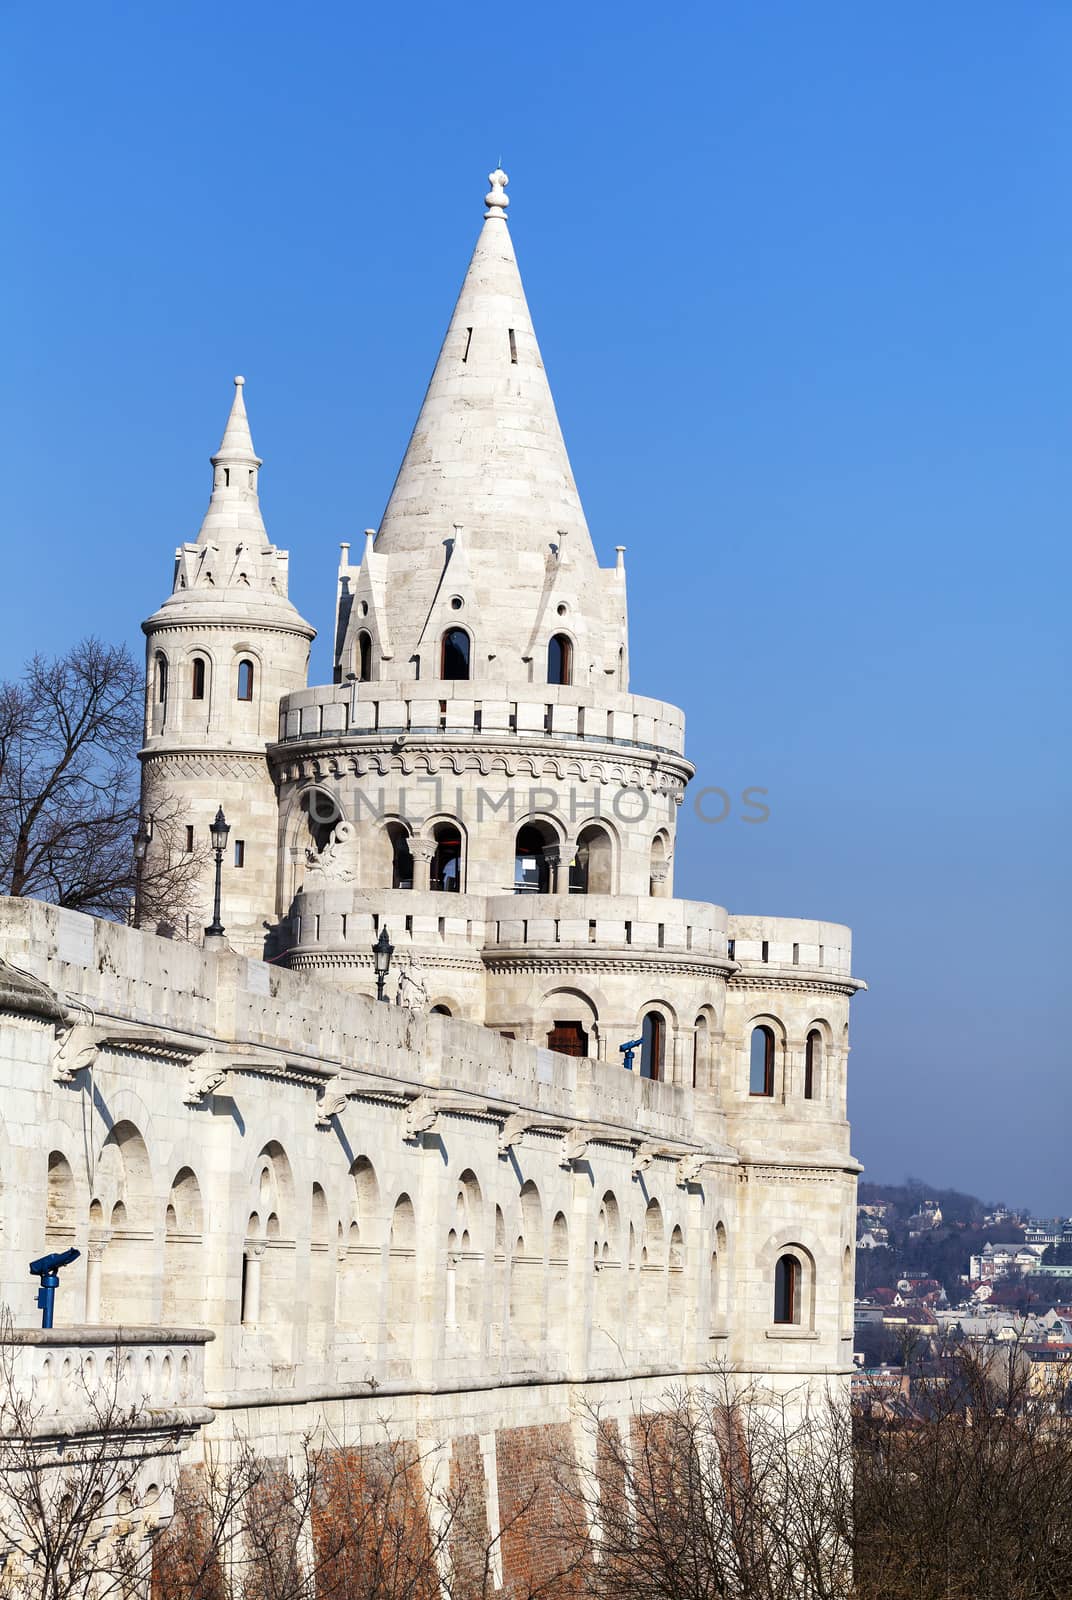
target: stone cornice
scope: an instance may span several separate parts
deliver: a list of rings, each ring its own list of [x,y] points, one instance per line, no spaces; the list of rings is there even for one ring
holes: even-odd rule
[[[214,633],[222,629],[232,633],[236,629],[252,633],[276,635],[289,638],[299,637],[311,643],[317,631],[299,618],[292,627],[279,621],[269,622],[260,621],[237,608],[231,611],[222,610],[220,615],[209,620],[170,616],[162,617],[159,612],[142,623],[141,628],[149,639],[164,633]]]
[[[158,763],[163,766],[184,767],[190,776],[225,776],[221,764],[225,764],[232,775],[236,770],[248,778],[264,778],[271,782],[271,775],[262,751],[196,746],[189,748],[170,746],[160,750],[147,746],[138,753],[143,763]]]
[[[657,751],[650,758],[637,748],[620,750],[580,742],[557,743],[551,738],[483,741],[479,734],[444,735],[444,743],[407,736],[404,747],[396,749],[394,739],[354,734],[327,745],[269,744],[267,757],[279,783],[326,779],[332,777],[451,772],[456,776],[475,771],[488,778],[495,770],[512,779],[525,772],[535,781],[551,774],[561,783],[578,774],[581,780],[655,790],[680,802],[694,769],[684,758]]]
[[[738,971],[730,978],[728,986],[730,990],[801,992],[839,995],[849,997],[866,987],[865,981],[847,975],[836,977],[811,977],[804,975],[793,978],[777,976],[756,976]]]
[[[313,971],[321,968],[367,970],[374,968],[372,955],[349,950],[322,950],[318,947],[303,947],[297,944],[287,951],[286,963],[291,971]],[[469,956],[459,954],[439,953],[415,944],[414,951],[420,957],[422,966],[461,971],[482,972],[484,965],[478,951]]]
[[[558,950],[517,947],[513,949],[484,952],[484,964],[491,973],[517,973],[608,972],[689,976],[707,979],[724,977],[733,964],[717,956],[704,957],[695,953],[683,953],[679,959],[664,951],[600,951],[591,947],[565,948]]]

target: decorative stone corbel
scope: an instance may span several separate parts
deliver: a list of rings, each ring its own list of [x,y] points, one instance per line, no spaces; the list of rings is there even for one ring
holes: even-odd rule
[[[210,1047],[192,1058],[188,1068],[187,1083],[182,1102],[188,1106],[196,1106],[221,1087],[230,1068]]]
[[[704,1167],[707,1163],[707,1157],[703,1154],[695,1154],[681,1158],[678,1162],[676,1168],[675,1181],[678,1186],[684,1187],[697,1181]]]
[[[559,1161],[560,1166],[567,1169],[574,1163],[584,1159],[589,1149],[590,1139],[581,1129],[570,1129],[564,1134]]]
[[[435,1100],[430,1095],[420,1095],[406,1107],[404,1138],[406,1142],[417,1142],[422,1134],[434,1128],[440,1109]]]
[[[635,1148],[631,1169],[631,1176],[635,1178],[639,1176],[650,1167],[657,1153],[656,1149],[651,1143],[642,1143]]]
[[[525,1115],[514,1113],[506,1117],[498,1139],[498,1152],[499,1156],[505,1156],[515,1144],[519,1145],[527,1128],[531,1125],[531,1119]]]
[[[76,1023],[63,1027],[57,1027],[56,1040],[51,1056],[52,1075],[55,1082],[61,1084],[70,1084],[78,1072],[92,1065],[106,1036],[106,1029],[90,1024]]]
[[[321,1128],[329,1128],[333,1118],[345,1109],[349,1097],[346,1091],[345,1082],[341,1077],[337,1076],[327,1082],[318,1094],[316,1105],[316,1127]]]

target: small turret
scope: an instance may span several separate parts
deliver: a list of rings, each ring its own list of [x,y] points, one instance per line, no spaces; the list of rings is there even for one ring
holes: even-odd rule
[[[221,443],[211,459],[213,474],[211,498],[196,539],[176,549],[172,595],[142,626],[147,638],[147,694],[143,772],[145,788],[182,806],[195,843],[202,838],[221,803],[231,824],[232,858],[224,870],[223,920],[231,943],[258,953],[263,942],[263,922],[276,914],[276,805],[264,752],[277,739],[280,697],[306,685],[310,643],[316,633],[288,600],[288,554],[271,544],[260,511],[258,479],[261,462],[254,449],[244,402],[244,378],[236,376],[234,397]],[[210,896],[207,881],[202,896],[207,908]]]

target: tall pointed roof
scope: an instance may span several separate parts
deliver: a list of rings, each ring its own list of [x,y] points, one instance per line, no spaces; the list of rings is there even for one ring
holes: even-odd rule
[[[396,647],[405,660],[427,633],[450,577],[455,528],[461,525],[474,592],[466,596],[466,627],[477,623],[486,660],[512,658],[517,669],[550,570],[567,550],[576,592],[590,602],[589,627],[602,633],[604,609],[597,562],[533,326],[506,217],[506,173],[492,172],[484,219],[421,409],[379,528],[375,553],[390,558],[389,601]],[[473,615],[471,601],[480,604],[479,618]],[[504,607],[514,608],[507,624]]]
[[[235,393],[221,444],[211,460],[213,466],[228,463],[246,464],[259,468],[262,463],[255,453],[251,436],[244,400],[245,378],[237,375],[234,379]]]
[[[221,621],[280,626],[313,637],[315,633],[288,600],[288,554],[272,545],[261,515],[257,479],[262,463],[254,448],[244,402],[244,377],[234,378],[235,391],[221,444],[210,460],[213,468],[213,490],[195,542],[187,542],[177,549],[173,593],[145,627],[155,626],[162,618],[215,623]]]

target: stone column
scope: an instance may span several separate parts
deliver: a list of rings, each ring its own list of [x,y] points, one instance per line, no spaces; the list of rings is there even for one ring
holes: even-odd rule
[[[428,891],[430,887],[430,867],[436,848],[434,840],[414,837],[409,840],[410,853],[413,861],[413,872],[414,876],[413,887],[415,891]]]
[[[652,896],[658,898],[671,898],[670,861],[661,862],[652,862],[650,868],[651,890]]]
[[[248,1242],[245,1249],[245,1274],[244,1291],[241,1309],[241,1320],[243,1324],[255,1324],[260,1320],[261,1306],[261,1279],[262,1263],[265,1247],[263,1243],[252,1244]]]
[[[88,1246],[85,1291],[85,1322],[91,1325],[100,1324],[100,1309],[103,1254],[111,1236],[110,1230],[103,1230],[91,1235]]]
[[[541,853],[544,861],[548,867],[548,893],[556,895],[559,891],[559,873],[564,853],[562,847],[558,845],[544,846]]]

